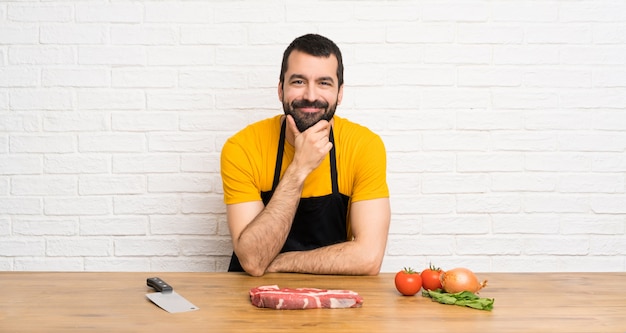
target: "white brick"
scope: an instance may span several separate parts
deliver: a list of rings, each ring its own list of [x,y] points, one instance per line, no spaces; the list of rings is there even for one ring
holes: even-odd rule
[[[467,236],[457,237],[456,246],[456,254],[467,256],[468,255],[518,255],[522,253],[523,245],[523,240],[519,238],[502,237],[501,235],[494,238],[486,236]]]
[[[152,259],[150,265],[151,271],[158,272],[168,272],[226,272],[230,261],[230,257],[227,258],[228,262],[224,268],[216,268],[216,257],[214,256],[210,258],[186,257],[184,261],[179,258],[174,258],[170,259],[169,257],[163,258]]]
[[[106,113],[90,112],[56,112],[52,113],[49,113],[43,116],[43,127],[45,131],[52,132],[73,132],[80,131],[84,132],[91,131],[104,131],[110,129],[109,121],[110,115]]]
[[[622,214],[626,213],[626,195],[622,194],[608,195],[596,195],[592,196],[590,200],[591,208],[594,213],[601,214]]]
[[[39,72],[33,69],[23,68],[0,68],[0,87],[33,87],[39,85]]]
[[[450,255],[454,252],[455,244],[454,238],[450,237],[416,236],[418,237],[394,236],[390,236],[387,245],[387,254],[392,255]]]
[[[114,68],[112,71],[112,87],[153,88],[173,88],[176,84],[178,74],[176,70],[164,69],[125,68]]]
[[[215,55],[214,47],[206,46],[177,46],[173,47],[151,46],[146,48],[147,58],[147,64],[151,66],[194,66],[211,65],[214,63]]]
[[[8,239],[4,239],[0,244],[0,257],[8,256],[8,257],[31,256],[41,256],[45,254],[45,242],[42,238],[37,239],[31,238],[14,239],[10,238]]]
[[[418,154],[390,153],[387,160],[388,166],[388,171],[401,173],[408,172],[451,172],[455,170],[455,155],[452,153],[436,153]]]
[[[605,1],[601,2],[589,1],[583,1],[581,2],[567,2],[560,6],[559,16],[561,21],[568,22],[594,22],[598,21],[602,22],[611,21],[623,22],[626,18],[626,5],[620,1]]]
[[[593,71],[593,87],[626,87],[626,70],[618,70],[612,69],[610,70],[598,69]]]
[[[115,256],[175,256],[179,254],[179,246],[178,241],[171,239],[138,238],[119,238],[114,240]]]
[[[451,132],[440,131],[435,133],[427,132],[422,135],[422,141],[423,150],[428,151],[484,151],[488,149],[490,138],[488,133],[484,132],[457,131]]]
[[[14,24],[9,25],[4,22],[0,22],[0,45],[5,44],[37,44],[39,41],[39,29],[38,25],[34,24]]]
[[[473,109],[484,109],[488,107],[490,103],[491,95],[488,90],[467,88],[425,88],[422,97],[421,107],[427,109],[458,109],[462,108]]]
[[[453,111],[447,110],[441,110],[413,112],[407,112],[404,110],[391,110],[386,113],[386,122],[382,128],[392,130],[391,134],[399,132],[418,130],[450,130],[455,128],[455,115]],[[376,124],[380,124],[383,120],[375,118],[376,110],[371,115],[365,118],[370,122],[369,127],[374,130]],[[361,115],[365,112],[359,112]],[[394,147],[388,147],[389,150]],[[366,127],[368,124],[364,124]],[[417,142],[412,142],[416,144]]]
[[[448,214],[454,212],[455,204],[454,195],[450,195],[434,194],[436,195],[402,196],[398,196],[391,198],[391,205],[395,211],[400,212],[403,214]]]
[[[111,272],[137,272],[160,271],[165,271],[163,270],[159,270],[151,269],[150,262],[147,258],[118,258],[114,257],[110,258],[106,257],[101,257],[89,258],[84,258],[84,271]]]
[[[13,221],[12,230],[14,235],[27,236],[73,236],[77,235],[78,225],[78,219],[73,217],[62,218],[38,217],[33,217],[31,218],[18,218]]]
[[[535,255],[585,255],[589,253],[589,239],[585,237],[540,237],[536,238],[531,238],[525,239],[523,243],[524,248],[523,252],[526,254]]]
[[[72,20],[72,7],[68,5],[52,4],[54,5],[40,4],[36,5],[20,4],[9,4],[7,12],[7,16],[10,21],[41,22],[67,22]]]
[[[558,188],[559,192],[568,193],[624,193],[625,184],[623,174],[619,174],[571,174],[561,175],[559,178],[559,184]]]
[[[247,116],[244,112],[225,112],[191,112],[179,113],[180,123],[180,129],[184,131],[198,131],[202,132],[207,131],[220,131],[227,130],[236,131],[246,126],[249,120]]]
[[[617,256],[596,256],[589,255],[585,256],[566,256],[560,258],[561,263],[557,266],[559,270],[566,272],[581,272],[581,267],[585,267],[586,271],[593,272],[619,272],[623,271],[624,264],[622,259]]]
[[[111,85],[110,74],[108,70],[98,69],[44,69],[42,72],[42,86],[47,87],[107,87]]]
[[[516,131],[512,132],[508,131],[495,132],[490,135],[492,149],[499,151],[531,151],[535,152],[540,151],[553,151],[557,150],[558,134],[551,132],[526,132]]]
[[[216,153],[211,154],[191,155],[185,155],[181,156],[181,165],[180,170],[186,172],[216,173],[220,173],[220,156]]]
[[[218,223],[215,218],[212,218],[208,216],[170,216],[166,217],[162,216],[155,216],[150,218],[150,233],[153,235],[213,235],[217,234],[217,229]]]
[[[500,109],[555,109],[559,107],[559,95],[554,93],[530,90],[519,90],[500,89],[492,91],[492,101],[493,107]]]
[[[114,214],[138,214],[142,215],[165,214],[175,214],[179,212],[180,208],[180,199],[175,196],[166,196],[142,195],[140,196],[128,195],[122,196],[114,196]]]
[[[530,44],[589,44],[592,40],[592,33],[588,25],[568,24],[544,24],[540,25],[529,25],[525,30],[525,41]]]
[[[247,78],[248,72],[244,70],[230,69],[228,70],[181,70],[179,77],[179,86],[185,88],[220,88],[225,89],[232,88],[234,89],[247,87]]]
[[[110,171],[110,158],[106,156],[85,154],[68,155],[67,154],[61,155],[48,154],[44,158],[44,169],[45,173],[58,174],[104,173]]]
[[[422,217],[417,215],[395,215],[390,225],[389,235],[415,235],[421,232],[422,221]]]
[[[140,152],[144,151],[146,146],[145,137],[140,134],[81,134],[78,139],[79,143],[79,152]]]
[[[451,23],[420,23],[418,24],[410,23],[404,24],[390,24],[387,28],[387,42],[392,43],[434,43],[438,44],[447,43],[451,43],[455,41],[456,33],[456,25]],[[402,57],[406,57],[412,54],[416,50],[416,45],[391,45],[392,49],[391,54],[395,54]],[[402,49],[411,50],[411,52],[402,56],[399,54]],[[386,53],[382,47],[378,46],[378,53],[382,52]],[[384,62],[388,60],[383,58],[379,58],[379,62]],[[391,58],[393,64],[396,58]],[[413,58],[414,62],[418,58]],[[417,49],[420,50],[419,46]]]
[[[0,175],[19,175],[38,174],[42,172],[42,164],[41,157],[36,156],[32,155],[0,155]]]
[[[591,168],[595,172],[622,172],[626,171],[626,156],[621,153],[613,154],[607,153],[605,154],[596,154],[591,158],[593,167]]]
[[[292,15],[304,14],[301,12],[294,12],[289,11],[290,5],[289,1],[285,4],[273,1],[266,1],[262,2],[248,1],[245,6],[232,6],[232,2],[228,5],[216,7],[214,13],[216,22],[257,22],[262,23],[282,21],[282,20],[293,21]],[[312,16],[316,17],[321,13],[319,9],[324,6],[315,5],[311,7],[307,4],[302,4],[298,7],[305,7],[302,9],[310,15],[305,15],[307,21]],[[341,12],[344,7],[342,4],[333,4],[334,9]],[[330,16],[336,17],[337,13],[330,13],[328,11],[322,16],[327,18]],[[299,16],[296,21],[303,21]]]
[[[174,27],[157,25],[153,26],[139,25],[115,25],[117,26],[112,26],[110,31],[112,44],[131,45],[172,45],[178,43],[178,29]]]
[[[460,43],[473,44],[521,44],[524,40],[525,33],[524,28],[518,25],[504,25],[496,24],[473,23],[469,24],[458,24],[458,40]]]
[[[77,4],[75,9],[76,11],[76,22],[90,22],[113,23],[140,23],[143,18],[143,5],[140,3],[121,3],[103,4],[92,3],[88,4]]]
[[[147,228],[148,222],[146,217],[131,217],[81,217],[79,231],[81,236],[128,236],[133,235],[138,236],[147,234]]]
[[[206,93],[198,93],[182,91],[164,92],[160,91],[158,92],[147,92],[147,108],[151,110],[205,110],[212,109],[214,104],[212,96]]]
[[[458,86],[477,87],[489,87],[493,86],[500,87],[513,87],[520,86],[522,79],[522,70],[513,68],[487,67],[478,66],[476,67],[462,67],[458,69]]]
[[[592,76],[591,71],[585,70],[563,70],[541,69],[534,69],[524,73],[524,85],[531,87],[559,87],[580,88],[591,87]]]
[[[473,1],[459,2],[444,1],[440,2],[425,3],[421,6],[423,14],[421,18],[425,21],[485,21],[488,19],[490,11],[488,2],[477,0]]]
[[[18,196],[60,196],[73,195],[77,194],[77,182],[75,176],[20,176],[11,178],[11,194]]]
[[[11,234],[12,228],[11,222],[9,218],[0,218],[0,236],[7,236]]]
[[[52,25],[42,25],[40,28],[40,42],[43,44],[103,44],[107,41],[107,27],[103,25],[79,24],[56,24]]]
[[[78,191],[80,195],[96,195],[119,194],[140,194],[146,192],[146,183],[145,176],[133,175],[135,176],[111,175],[86,175],[80,177],[78,181]]]
[[[409,2],[403,3],[405,2],[393,3],[365,2],[354,7],[354,17],[359,20],[372,21],[388,21],[392,22],[405,21],[417,21],[419,18],[420,8],[418,3]]]
[[[556,190],[559,183],[559,179],[558,175],[547,173],[494,173],[491,177],[491,184],[490,189],[495,192],[551,192]]]
[[[148,176],[148,192],[153,193],[192,193],[196,192],[207,193],[211,192],[212,188],[211,183],[211,178],[205,176],[182,174],[175,175],[152,175]]]
[[[626,43],[626,26],[622,23],[597,23],[592,26],[593,35],[593,39],[594,43],[601,44],[622,44]]]
[[[27,64],[50,65],[62,65],[75,64],[77,60],[75,48],[74,46],[45,46],[14,46],[9,48],[8,55],[8,60],[9,64]]]
[[[68,135],[14,135],[10,137],[9,150],[15,153],[70,153],[75,151],[76,145],[76,140],[74,136]]]
[[[428,64],[489,64],[492,59],[492,50],[490,46],[478,45],[433,45],[424,49],[423,54],[424,62]]]
[[[524,155],[524,161],[525,169],[531,171],[567,172],[574,172],[591,171],[592,161],[590,156],[583,154],[575,153],[551,152],[549,153],[528,153]]]
[[[456,170],[460,172],[486,172],[501,171],[506,172],[517,171],[521,171],[523,168],[524,159],[522,154],[514,153],[499,153],[495,154],[491,153],[465,153],[457,155]]]
[[[55,216],[60,215],[64,216],[73,215],[106,215],[111,213],[111,199],[106,197],[53,197],[44,199],[44,211],[46,215],[53,215]]]
[[[224,256],[229,255],[233,252],[232,243],[229,236],[228,238],[223,237],[217,238],[212,237],[208,238],[186,238],[180,243],[181,253],[186,256],[217,256],[221,255]]]
[[[526,128],[534,130],[579,130],[590,129],[592,124],[592,117],[597,117],[598,115],[594,112],[571,110],[567,111],[536,110],[538,111],[530,111],[526,112],[526,118],[524,122]]]
[[[494,234],[533,234],[554,235],[559,234],[561,227],[561,222],[557,214],[492,214],[492,230]]]
[[[569,65],[626,65],[626,57],[624,57],[626,50],[626,46],[600,45],[585,45],[583,46],[575,46],[563,47],[561,50],[561,63]]]
[[[113,173],[138,173],[142,174],[147,173],[167,173],[180,171],[180,160],[178,155],[158,154],[145,155],[141,154],[133,154],[131,155],[117,155],[113,156],[112,165]]]
[[[14,89],[9,92],[10,108],[14,110],[38,110],[70,110],[74,108],[74,103],[72,93],[70,90],[58,89]]]
[[[590,254],[595,255],[606,255],[619,256],[624,253],[626,253],[626,238],[622,235],[620,236],[595,236],[591,237],[590,242]]]
[[[517,194],[495,194],[487,193],[485,194],[461,194],[456,196],[456,209],[457,213],[514,213],[522,211],[522,203],[523,199],[521,195]]]
[[[578,134],[571,134],[567,133],[559,136],[559,146],[561,151],[578,151],[601,152],[623,152],[626,148],[626,134],[619,133],[611,134],[605,134],[601,132],[594,133],[586,132]]]
[[[178,115],[175,113],[161,113],[151,112],[129,113],[120,113],[112,113],[112,129],[115,131],[129,131],[136,132],[159,131],[174,131],[178,130]]]
[[[493,47],[493,63],[499,65],[552,65],[560,63],[560,55],[558,46],[546,45],[534,46],[497,45]]]
[[[83,259],[75,257],[73,258],[47,257],[40,258],[16,258],[14,268],[15,271],[36,271],[34,272],[49,271],[68,272],[77,271],[83,271]]]
[[[522,1],[516,1],[512,2],[496,2],[491,4],[491,16],[493,21],[516,22],[553,22],[558,20],[558,15],[559,3],[541,3]]]
[[[452,216],[424,216],[422,224],[422,234],[427,235],[437,234],[444,235],[448,235],[452,234],[456,235],[471,234],[488,234],[490,230],[490,219],[486,216],[458,215]],[[461,241],[456,244],[462,243]]]
[[[211,152],[215,151],[215,139],[212,135],[196,134],[161,134],[157,135],[150,135],[148,139],[149,151],[154,152]]]
[[[422,179],[422,193],[428,194],[443,193],[481,193],[485,192],[489,189],[490,181],[489,177],[487,175],[473,174],[425,174]]]
[[[626,227],[623,216],[617,215],[613,216],[609,215],[568,215],[560,217],[561,229],[561,233],[565,235],[573,234],[588,235],[619,235],[624,234]]]
[[[82,65],[126,65],[130,66],[134,65],[138,65],[142,66],[146,64],[147,59],[146,50],[140,46],[80,46],[78,52],[78,63]]]
[[[180,40],[181,44],[197,44],[204,45],[208,44],[215,45],[237,45],[244,44],[247,40],[247,31],[243,25],[205,25],[195,26],[180,26]]]
[[[223,195],[209,195],[201,196],[183,196],[181,204],[182,205],[181,212],[185,214],[226,214],[226,207],[223,202]]]
[[[587,195],[572,195],[550,194],[528,194],[523,197],[523,211],[529,213],[585,213],[589,211],[590,207],[590,201]]]
[[[521,129],[525,121],[523,112],[497,110],[497,111],[470,110],[468,111],[460,111],[456,113],[456,128],[463,130],[506,130]]]
[[[436,68],[426,68],[422,67],[418,68],[410,67],[399,67],[395,68],[387,69],[384,80],[386,85],[391,86],[397,85],[440,86],[453,86],[456,81],[456,74],[453,68],[448,67]],[[364,75],[368,75],[369,70],[365,71]],[[370,65],[365,67],[371,67]]]
[[[248,110],[253,109],[257,110],[262,109],[274,110],[274,115],[278,107],[280,107],[280,103],[275,93],[277,88],[261,90],[241,90],[227,91],[215,95],[215,108],[221,110]],[[374,102],[377,107],[380,103],[380,101],[374,101],[371,97],[363,103],[371,106]],[[417,103],[407,102],[413,106]],[[357,98],[363,97],[360,94]]]
[[[148,2],[144,4],[145,10],[145,22],[152,22],[164,23],[168,22],[191,23],[212,23],[215,13],[215,8],[208,3],[196,2]]]
[[[102,257],[109,256],[112,252],[112,242],[107,239],[102,239],[86,238],[80,239],[68,238],[56,239],[57,238],[46,241],[46,253],[48,256],[59,257],[68,257],[83,256]]]

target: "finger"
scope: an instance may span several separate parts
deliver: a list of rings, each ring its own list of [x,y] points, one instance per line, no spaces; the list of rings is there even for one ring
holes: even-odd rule
[[[295,123],[295,121],[291,115],[287,115],[286,118],[287,124],[292,132],[293,132],[295,136],[297,136],[301,134],[301,133],[298,129]]]

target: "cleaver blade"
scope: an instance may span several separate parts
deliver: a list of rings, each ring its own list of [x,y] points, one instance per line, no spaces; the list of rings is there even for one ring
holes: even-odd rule
[[[191,311],[198,310],[199,308],[174,291],[173,287],[158,277],[147,278],[147,285],[157,291],[157,292],[146,294],[147,298],[161,308],[170,313],[186,312]]]

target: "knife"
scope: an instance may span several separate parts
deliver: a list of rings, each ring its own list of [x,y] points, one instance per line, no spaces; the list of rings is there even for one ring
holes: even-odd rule
[[[158,277],[147,278],[147,285],[157,291],[157,292],[146,294],[148,299],[166,311],[171,313],[186,312],[200,309],[199,308],[174,291],[173,287]]]

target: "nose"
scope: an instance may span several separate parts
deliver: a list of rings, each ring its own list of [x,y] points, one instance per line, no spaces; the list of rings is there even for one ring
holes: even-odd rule
[[[317,99],[317,95],[316,86],[313,84],[308,84],[305,90],[303,98],[306,100],[310,101],[314,101]]]

